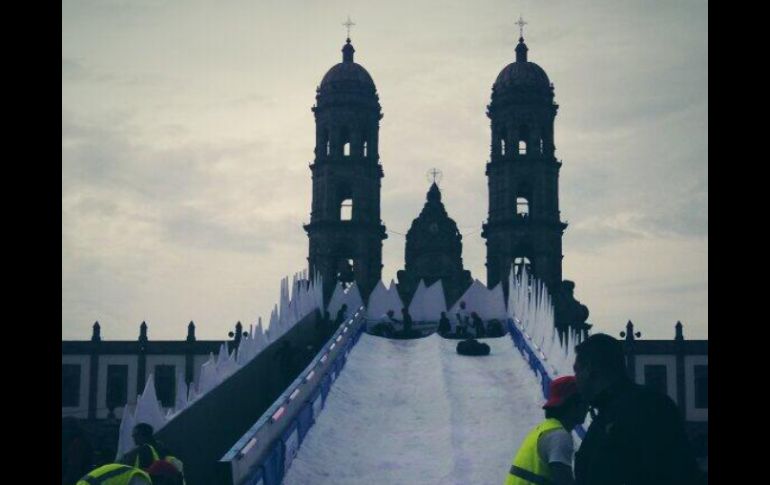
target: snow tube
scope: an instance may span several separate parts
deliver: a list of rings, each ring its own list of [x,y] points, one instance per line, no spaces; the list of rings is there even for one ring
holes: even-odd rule
[[[481,343],[474,339],[469,339],[458,342],[456,349],[457,353],[461,355],[476,356],[482,356],[489,355],[490,351],[490,346],[484,343]]]

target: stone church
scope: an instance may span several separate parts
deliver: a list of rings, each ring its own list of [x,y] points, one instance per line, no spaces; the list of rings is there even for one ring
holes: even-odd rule
[[[409,302],[422,279],[427,287],[441,279],[446,301],[450,305],[458,299],[472,283],[471,273],[463,268],[462,257],[462,237],[454,220],[449,217],[441,199],[441,193],[435,181],[427,193],[426,202],[420,214],[413,222],[406,236],[405,268],[397,273],[399,292],[403,302]]]
[[[490,155],[485,169],[488,180],[488,217],[481,230],[486,243],[487,286],[491,288],[502,282],[507,295],[507,278],[512,267],[516,273],[525,267],[548,286],[555,304],[556,323],[559,328],[582,327],[588,316],[588,309],[573,298],[574,282],[562,280],[562,237],[567,225],[559,216],[558,179],[562,162],[555,157],[554,123],[558,108],[554,100],[554,88],[543,68],[528,60],[528,48],[521,35],[515,50],[515,61],[504,67],[492,86],[491,103],[486,107],[491,129]],[[381,278],[383,241],[388,236],[380,215],[381,180],[384,175],[378,152],[379,123],[383,116],[375,83],[365,68],[354,61],[355,50],[349,37],[342,49],[342,62],[331,67],[321,80],[313,109],[316,127],[315,157],[310,167],[313,185],[310,223],[304,226],[309,238],[309,274],[320,273],[325,282],[355,282],[365,300]],[[474,281],[462,262],[462,237],[443,205],[439,188],[435,183],[429,188],[425,205],[406,235],[405,266],[397,273],[399,292],[407,304],[422,278],[427,286],[441,278],[448,307],[452,305]],[[326,283],[325,291],[328,300],[334,285]]]

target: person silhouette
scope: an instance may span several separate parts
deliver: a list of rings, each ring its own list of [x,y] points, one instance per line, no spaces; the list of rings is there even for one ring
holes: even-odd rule
[[[483,321],[476,312],[471,312],[471,318],[472,320],[476,338],[481,338],[485,337],[485,330]]]
[[[441,316],[439,321],[438,332],[440,335],[445,336],[450,333],[451,329],[451,325],[449,320],[447,317],[445,312],[441,312]]]
[[[408,310],[405,306],[402,310],[403,326],[403,330],[405,335],[410,335],[412,331],[413,322],[412,318],[408,312]]]
[[[458,320],[458,324],[455,332],[457,336],[463,338],[466,334],[468,323],[469,317],[466,309],[466,305],[464,301],[460,301],[460,309],[456,315]]]

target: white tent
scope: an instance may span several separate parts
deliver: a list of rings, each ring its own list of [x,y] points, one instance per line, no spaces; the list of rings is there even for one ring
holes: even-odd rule
[[[426,287],[423,280],[421,279],[409,305],[408,311],[413,321],[417,322],[426,320],[424,312]]]
[[[366,318],[370,321],[380,321],[389,309],[388,290],[380,280],[378,282],[370,294],[368,304],[366,311]]]
[[[503,289],[501,282],[491,290],[488,290],[487,297],[487,304],[478,315],[483,319],[488,320],[496,319],[503,323],[507,318],[507,313]]]
[[[486,286],[478,280],[476,279],[456,302],[451,308],[449,312],[451,315],[450,319],[454,318],[454,315],[460,312],[460,304],[464,302],[466,306],[466,311],[469,315],[472,312],[477,312],[481,317],[481,313],[488,303],[488,290]]]
[[[438,280],[432,285],[427,288],[424,294],[423,303],[423,312],[424,320],[427,321],[437,322],[441,317],[441,313],[447,311],[442,280]]]

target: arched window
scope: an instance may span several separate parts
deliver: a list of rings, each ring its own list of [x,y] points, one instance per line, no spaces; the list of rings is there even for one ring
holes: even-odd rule
[[[521,217],[529,217],[529,204],[528,200],[524,197],[517,197],[516,202],[516,214]]]
[[[353,204],[352,199],[348,198],[349,199],[345,199],[341,202],[340,211],[340,220],[344,221],[348,221],[352,220],[352,216]]]
[[[540,153],[541,155],[544,154],[544,142],[542,138],[539,141],[540,149]]]
[[[351,134],[350,130],[346,127],[341,127],[339,134],[339,142],[340,144],[336,150],[341,150],[341,154],[339,151],[336,153],[345,157],[350,156],[351,146]]]
[[[519,128],[518,135],[519,140],[518,145],[518,153],[521,155],[527,155],[527,145],[530,138],[530,131],[528,126],[523,125]]]
[[[331,153],[330,152],[330,142],[328,141],[326,141],[326,154],[328,157]]]
[[[528,274],[532,275],[532,266],[531,262],[528,257],[521,256],[514,258],[513,265],[514,275],[521,274],[525,267]]]
[[[363,157],[368,157],[368,142],[366,141],[364,141],[363,146]]]
[[[504,139],[501,139],[500,142],[500,147],[501,155],[503,155],[503,157],[506,153],[506,144]]]

